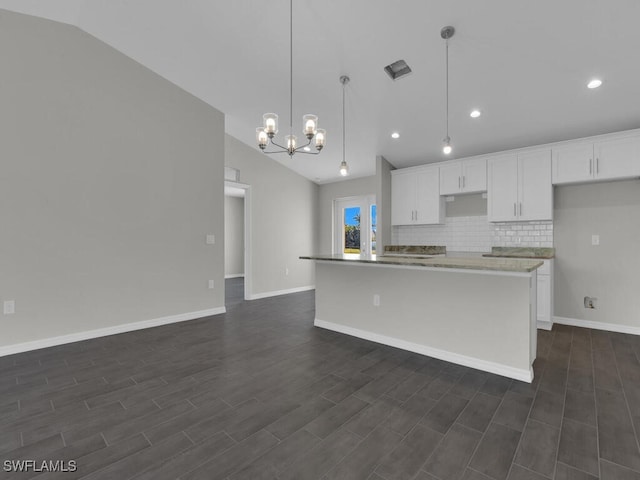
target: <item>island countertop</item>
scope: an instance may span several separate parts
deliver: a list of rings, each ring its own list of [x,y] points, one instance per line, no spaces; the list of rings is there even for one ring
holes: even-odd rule
[[[299,257],[303,259],[322,261],[348,262],[381,265],[393,265],[417,267],[442,268],[472,270],[479,270],[528,273],[532,272],[543,265],[543,261],[531,259],[475,257],[453,257],[421,255],[407,256],[392,255],[388,256],[380,255],[365,256],[334,254],[317,254]]]

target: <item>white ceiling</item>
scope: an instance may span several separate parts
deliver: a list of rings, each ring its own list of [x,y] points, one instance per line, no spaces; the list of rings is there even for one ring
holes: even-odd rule
[[[382,155],[398,168],[444,160],[441,147],[445,131],[444,41],[439,37],[442,26],[453,25],[457,33],[450,41],[450,133],[454,147],[454,158],[640,127],[640,27],[640,0],[294,0],[294,133],[301,137],[303,113],[317,113],[320,126],[328,130],[327,147],[320,155],[273,156],[279,161],[313,181],[324,183],[338,179],[338,168],[342,157],[341,74],[352,77],[347,89],[347,158],[353,178],[374,174],[376,155]],[[75,24],[225,113],[227,133],[255,147],[255,130],[266,111],[280,114],[280,139],[287,131],[289,103],[289,0],[219,0],[0,0],[1,8]],[[382,70],[384,66],[399,59],[407,60],[414,73],[393,83]],[[585,84],[593,77],[603,78],[603,87],[589,91]],[[480,108],[484,114],[477,120],[469,118],[471,108]],[[402,137],[392,141],[390,133],[397,130]]]

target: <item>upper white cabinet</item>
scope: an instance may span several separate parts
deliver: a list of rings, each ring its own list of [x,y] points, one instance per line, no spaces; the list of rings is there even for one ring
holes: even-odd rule
[[[485,158],[447,162],[440,165],[440,195],[452,195],[464,193],[472,193],[483,192],[487,190],[487,162]]]
[[[404,225],[437,224],[444,222],[444,199],[440,197],[439,186],[439,169],[435,167],[424,167],[417,169],[392,171],[392,196],[391,215],[392,225]]]
[[[583,141],[553,148],[553,184],[562,184],[586,182],[592,181],[620,179],[640,176],[640,135],[613,138],[596,141]]]
[[[488,194],[488,221],[495,222],[551,220],[553,215],[553,196],[551,178],[551,153],[549,149],[516,154],[508,154],[491,157],[487,160]]]

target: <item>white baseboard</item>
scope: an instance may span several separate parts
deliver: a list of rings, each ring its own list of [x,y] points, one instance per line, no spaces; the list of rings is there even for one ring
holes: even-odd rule
[[[315,326],[342,333],[378,343],[394,347],[461,365],[481,370],[526,382],[531,383],[533,379],[533,369],[520,369],[485,360],[475,358],[414,343],[399,339],[325,321],[316,318],[314,321]]]
[[[253,300],[282,295],[307,291],[315,289],[315,285],[310,286],[306,286],[283,290],[259,293],[250,295],[246,298],[249,300]]]
[[[225,275],[225,279],[238,278],[246,276],[243,274],[245,273],[242,273],[238,274],[233,274]]]
[[[0,346],[0,357],[8,355],[60,345],[95,338],[117,334],[191,320],[214,315],[222,314],[226,312],[225,306],[216,308],[173,315],[154,319],[119,325],[54,337],[48,338],[17,344],[4,346]]]
[[[593,321],[554,316],[554,323],[579,327],[622,333],[640,335],[640,327],[637,327],[624,325]]]
[[[553,324],[553,322],[549,322],[545,321],[537,320],[537,328],[549,331],[552,330]]]

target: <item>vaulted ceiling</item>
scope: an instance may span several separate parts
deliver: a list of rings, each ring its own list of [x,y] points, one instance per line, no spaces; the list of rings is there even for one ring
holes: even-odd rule
[[[450,132],[454,158],[640,127],[639,0],[294,0],[293,133],[302,136],[302,114],[317,113],[320,126],[328,130],[327,147],[319,156],[302,155],[265,157],[265,161],[277,161],[321,184],[339,179],[338,167],[342,159],[342,87],[338,78],[346,73],[351,79],[346,92],[346,154],[353,178],[374,174],[376,155],[382,155],[398,168],[445,160],[441,148],[445,130],[445,59],[441,28],[452,24],[457,32],[450,42]],[[35,15],[78,26],[225,113],[227,133],[255,147],[255,131],[266,111],[280,114],[280,135],[287,134],[289,119],[289,0],[226,0],[0,0],[0,8]],[[394,82],[383,71],[384,66],[403,58],[414,72]],[[585,86],[593,76],[603,79],[601,88],[590,90]],[[476,107],[482,111],[481,117],[473,120],[468,114]],[[394,130],[401,134],[396,141],[389,136]]]

